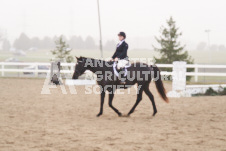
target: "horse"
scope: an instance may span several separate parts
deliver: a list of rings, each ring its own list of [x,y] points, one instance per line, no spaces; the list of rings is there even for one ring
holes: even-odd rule
[[[117,116],[122,116],[122,113],[117,109],[113,106],[112,102],[114,97],[114,93],[116,89],[120,89],[124,88],[125,89],[135,84],[137,84],[138,88],[137,93],[137,98],[135,103],[131,109],[128,113],[127,116],[129,116],[133,113],[135,109],[142,99],[142,96],[143,90],[147,96],[148,96],[152,103],[153,109],[153,116],[155,116],[157,112],[157,109],[155,103],[154,97],[149,88],[149,84],[151,83],[152,79],[154,79],[157,90],[163,100],[167,103],[169,102],[168,97],[167,99],[166,92],[164,86],[162,82],[159,68],[155,65],[150,66],[144,63],[139,62],[135,63],[132,63],[130,67],[128,68],[127,69],[127,73],[125,82],[127,82],[123,85],[121,84],[119,78],[114,74],[114,70],[113,67],[114,61],[107,61],[90,58],[82,57],[75,57],[77,58],[77,62],[75,66],[75,69],[73,74],[72,79],[78,79],[78,77],[82,75],[86,70],[89,70],[95,74],[96,74],[97,78],[97,83],[100,87],[101,91],[100,93],[101,97],[100,104],[100,110],[98,114],[97,113],[97,117],[101,116],[103,113],[103,107],[106,90],[107,91],[109,92],[109,101],[108,103],[110,108],[111,108],[119,115]]]

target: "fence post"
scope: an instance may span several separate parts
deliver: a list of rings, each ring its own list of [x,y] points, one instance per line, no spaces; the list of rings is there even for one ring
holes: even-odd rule
[[[184,91],[186,88],[186,70],[187,70],[186,66],[186,62],[182,61],[174,61],[173,64],[173,70],[172,74],[173,72],[172,76],[173,80],[172,83],[172,87],[173,91]]]
[[[35,69],[36,73],[35,71],[35,77],[38,77],[38,64],[35,64]]]
[[[196,63],[195,65],[195,82],[198,82],[198,74],[197,76],[198,72],[198,67]]]
[[[4,77],[4,63],[2,61],[2,77]]]

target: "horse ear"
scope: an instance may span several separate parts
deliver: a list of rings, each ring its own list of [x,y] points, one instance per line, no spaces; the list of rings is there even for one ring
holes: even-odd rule
[[[82,61],[83,59],[81,56],[80,57],[76,57],[77,61]]]
[[[84,57],[82,56],[81,56],[77,59],[80,61],[84,61]]]
[[[83,57],[81,57],[81,58],[83,62],[86,61],[87,58]]]
[[[80,59],[76,56],[75,57],[77,60]]]

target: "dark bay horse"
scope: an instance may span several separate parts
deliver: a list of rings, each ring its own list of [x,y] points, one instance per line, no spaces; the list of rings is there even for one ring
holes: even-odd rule
[[[78,79],[79,76],[83,74],[86,70],[89,70],[97,75],[97,82],[101,89],[101,91],[100,112],[96,115],[99,117],[103,112],[103,108],[105,93],[107,90],[109,93],[109,107],[110,107],[119,115],[117,116],[122,116],[121,112],[118,111],[112,104],[113,99],[115,90],[118,88],[123,88],[125,89],[137,83],[138,88],[136,101],[134,105],[127,115],[129,116],[130,114],[134,112],[135,109],[139,103],[142,99],[142,96],[143,90],[152,102],[154,112],[153,113],[153,117],[157,112],[157,111],[153,95],[152,94],[149,89],[149,85],[152,79],[155,81],[156,87],[159,93],[163,100],[164,100],[168,103],[168,99],[166,95],[165,89],[161,79],[160,71],[157,66],[148,66],[147,64],[141,63],[140,62],[131,64],[131,65],[127,70],[126,83],[125,85],[121,85],[119,80],[118,77],[114,74],[113,67],[113,63],[115,62],[110,61],[106,61],[89,58],[81,57],[76,59],[78,60],[77,61],[72,79]]]

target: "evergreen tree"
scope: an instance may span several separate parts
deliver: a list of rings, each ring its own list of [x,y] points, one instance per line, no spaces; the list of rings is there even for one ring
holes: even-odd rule
[[[20,37],[14,41],[14,47],[18,49],[27,50],[31,47],[31,41],[29,37],[24,33],[21,33]]]
[[[89,36],[85,39],[84,43],[85,41],[84,45],[85,43],[85,49],[92,50],[90,49],[95,49],[96,47],[94,39],[90,36]]]
[[[77,42],[78,37],[74,35],[71,37],[70,36],[69,44],[71,48],[76,49],[77,49],[76,40]]]
[[[81,36],[79,36],[76,41],[75,43],[76,49],[84,49],[85,48],[84,43],[84,41]]]
[[[193,59],[189,56],[187,51],[184,51],[185,45],[181,46],[180,42],[178,42],[178,38],[183,34],[177,30],[179,30],[179,28],[177,28],[175,22],[171,16],[169,20],[167,20],[168,29],[167,27],[161,27],[160,30],[161,35],[159,38],[155,37],[156,41],[160,44],[161,48],[154,47],[154,50],[159,52],[161,56],[159,59],[155,57],[156,62],[159,63],[165,63],[172,64],[173,61],[185,61],[189,64],[193,63]]]
[[[71,37],[69,41],[70,46],[74,49],[79,49],[80,50],[85,48],[85,43],[81,36],[75,36],[75,35]]]
[[[41,46],[39,46],[43,49],[47,49],[55,47],[54,46],[54,40],[47,36],[45,36],[41,41]]]
[[[36,48],[40,49],[41,47],[41,41],[38,37],[34,37],[30,39],[30,42],[31,48],[34,47],[32,48]]]
[[[155,37],[156,40],[160,45],[162,47],[158,48],[153,46],[155,51],[159,52],[161,57],[159,58],[154,57],[157,63],[170,64],[172,64],[174,60],[175,61],[186,61],[188,65],[189,64],[193,64],[193,59],[189,56],[187,51],[184,50],[185,46],[186,45],[181,45],[181,44],[178,40],[178,39],[182,34],[176,26],[176,24],[172,17],[171,16],[169,20],[167,20],[167,26],[169,27],[163,27],[163,25],[160,29],[161,36],[159,38]],[[170,68],[165,68],[162,70],[167,71],[172,71],[172,69]],[[187,69],[188,72],[195,70],[190,68],[191,69]],[[192,77],[187,77],[188,82],[191,78]]]
[[[53,55],[56,55],[54,56],[62,61],[65,59],[67,63],[68,62],[73,62],[74,59],[71,55],[70,57],[70,53],[72,49],[68,47],[70,46],[64,41],[62,36],[61,36],[55,41],[56,47],[55,49],[51,51]]]

